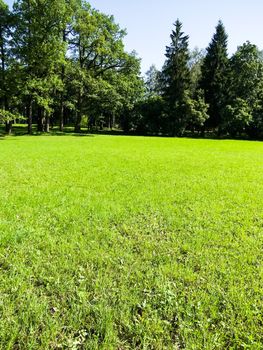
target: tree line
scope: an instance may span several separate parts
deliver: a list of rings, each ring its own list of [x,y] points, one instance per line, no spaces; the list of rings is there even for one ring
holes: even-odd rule
[[[37,130],[49,132],[50,127],[56,124],[62,132],[65,125],[74,125],[75,132],[79,132],[81,127],[96,128],[119,128],[126,132],[142,134],[180,136],[191,133],[203,135],[209,133],[221,136],[263,138],[263,54],[257,47],[248,41],[238,47],[236,51],[230,58],[227,51],[228,38],[223,23],[219,21],[207,50],[189,49],[189,36],[183,32],[181,22],[177,20],[170,36],[171,42],[166,48],[164,65],[159,72],[153,65],[142,80],[140,73],[140,61],[135,52],[129,53],[125,51],[123,40],[126,32],[120,28],[113,18],[91,7],[88,2],[81,0],[16,0],[11,11],[6,4],[0,0],[0,121],[5,122],[7,132],[11,132],[12,124],[16,119],[28,124],[28,133],[32,133],[32,125],[37,123]]]
[[[57,124],[62,132],[65,124],[73,125],[77,133],[83,125],[89,127],[121,124],[121,118],[133,108],[137,99],[142,97],[144,86],[143,81],[140,75],[140,61],[134,52],[128,54],[124,48],[123,39],[126,33],[115,23],[114,18],[92,8],[86,1],[78,0],[18,0],[14,2],[12,12],[4,2],[0,0],[0,58],[1,62],[0,85],[0,117],[6,124],[6,131],[10,132],[14,120],[25,120],[28,125],[28,133],[32,133],[32,124],[37,124],[37,131],[49,131],[50,126]]]
[[[196,49],[191,52],[188,47],[189,37],[183,33],[181,21],[177,20],[171,35],[171,44],[166,49],[166,60],[160,72],[153,65],[148,72],[145,80],[147,95],[143,102],[137,105],[137,112],[134,116],[134,122],[142,132],[161,133],[180,136],[186,133],[198,133],[202,135],[206,132],[218,136],[263,138],[263,54],[256,46],[248,41],[238,47],[236,52],[229,58],[227,50],[228,37],[222,21],[218,22],[213,36],[209,45],[205,51]]]

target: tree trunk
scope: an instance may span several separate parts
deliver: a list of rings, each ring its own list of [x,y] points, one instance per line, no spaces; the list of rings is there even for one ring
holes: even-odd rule
[[[60,104],[59,117],[59,129],[62,133],[64,129],[64,108],[63,97],[61,96]]]
[[[12,121],[7,121],[5,124],[5,130],[6,134],[11,135],[12,131]]]
[[[45,121],[45,132],[49,133],[50,131],[50,117],[48,116],[46,116]]]
[[[3,110],[6,110],[7,108],[7,100],[6,81],[6,60],[4,42],[4,36],[3,31],[1,26],[0,31],[0,39],[1,47],[0,45],[1,63],[1,70],[2,86],[2,90],[4,93],[3,97],[2,98],[2,103],[1,103]],[[11,134],[12,130],[12,121],[7,121],[5,124],[5,132],[9,135]]]
[[[77,133],[79,133],[81,130],[81,123],[82,117],[80,111],[79,112],[78,110],[77,115],[74,131]]]
[[[41,107],[38,107],[38,118],[37,131],[40,132],[44,132],[44,124],[43,111]]]
[[[75,129],[74,131],[77,133],[79,133],[81,130],[82,113],[82,97],[80,92],[79,91],[78,102],[78,106],[76,118]]]
[[[60,102],[59,119],[59,129],[62,133],[64,129],[64,95],[63,90],[60,95]],[[62,83],[64,83],[65,77],[65,68],[64,63],[61,68],[61,79]],[[63,29],[62,34],[63,43],[66,43],[67,41],[66,33],[66,29]]]
[[[82,111],[82,93],[81,88],[80,86],[78,93],[78,94],[77,113],[75,127],[75,132],[77,132],[77,133],[81,131]],[[79,34],[78,48],[78,52],[79,56],[78,58],[81,71],[83,68],[83,63],[81,41],[81,36]]]
[[[30,101],[26,108],[27,119],[28,125],[28,134],[30,134],[31,136],[32,132],[32,101]]]
[[[113,113],[112,120],[112,128],[115,128],[116,120],[115,113]]]

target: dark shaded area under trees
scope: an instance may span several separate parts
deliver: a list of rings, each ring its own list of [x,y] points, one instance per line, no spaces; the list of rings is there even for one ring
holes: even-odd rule
[[[128,133],[147,135],[167,135],[172,136],[195,135],[213,135],[223,137],[238,137],[263,138],[263,54],[257,47],[249,42],[243,43],[229,59],[227,51],[227,36],[223,23],[219,21],[212,39],[206,50],[189,50],[188,44],[189,38],[182,30],[182,23],[177,19],[170,37],[171,43],[166,48],[164,65],[160,72],[152,65],[143,81],[140,74],[140,62],[135,53],[127,53],[124,48],[123,39],[126,34],[115,22],[113,18],[94,9],[87,2],[80,0],[16,0],[12,10],[1,0],[0,2],[0,122],[5,124],[6,133],[11,133],[13,122],[27,123],[28,134],[33,132],[33,124],[37,124],[37,132],[48,132],[55,124],[62,132],[65,126],[74,126],[75,132],[80,132],[83,126],[89,130],[118,129]]]

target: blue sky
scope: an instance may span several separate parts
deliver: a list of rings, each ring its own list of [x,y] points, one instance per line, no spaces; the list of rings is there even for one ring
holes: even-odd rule
[[[128,51],[135,50],[142,59],[142,70],[143,74],[153,63],[160,69],[164,61],[165,46],[170,43],[170,35],[174,22],[178,17],[183,24],[183,31],[190,36],[190,49],[196,46],[200,48],[206,48],[210,41],[214,32],[214,29],[219,19],[223,21],[229,36],[229,54],[233,53],[239,45],[248,40],[257,45],[261,49],[263,49],[263,0],[170,0],[90,0],[92,6],[108,14],[114,15],[116,21],[123,28],[127,29],[128,34],[125,40],[126,47]],[[12,4],[12,0],[7,3]]]

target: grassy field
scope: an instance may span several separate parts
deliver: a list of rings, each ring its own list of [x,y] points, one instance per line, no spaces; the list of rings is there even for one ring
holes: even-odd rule
[[[208,349],[263,349],[263,266],[263,143],[256,142],[101,136],[24,136],[0,138],[0,349],[89,349],[121,350],[132,349]]]

